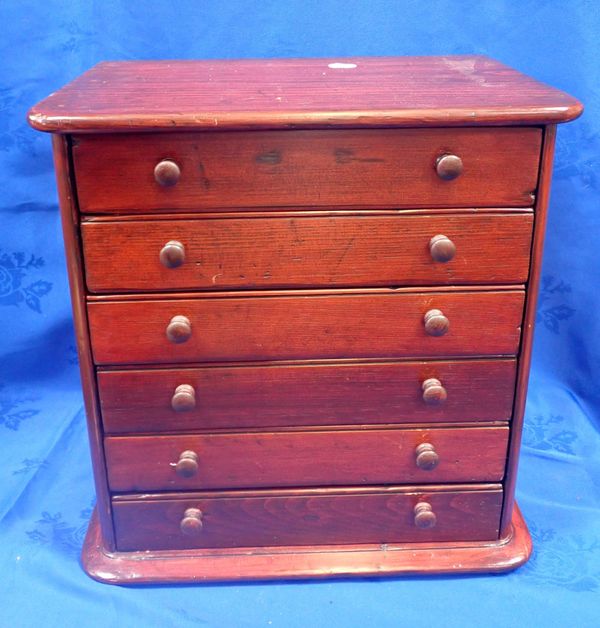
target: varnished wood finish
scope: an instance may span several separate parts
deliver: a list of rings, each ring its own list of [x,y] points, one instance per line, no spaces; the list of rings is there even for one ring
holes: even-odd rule
[[[72,171],[69,156],[69,139],[55,135],[52,139],[53,155],[55,168],[69,282],[71,294],[74,328],[76,338],[85,410],[95,484],[97,521],[104,538],[104,546],[109,550],[114,549],[114,535],[109,491],[107,481],[103,445],[101,417],[98,403],[94,365],[91,353],[85,298],[85,285],[83,275],[83,266],[76,197],[72,182]]]
[[[32,109],[28,118],[34,127],[68,135],[53,142],[101,526],[95,513],[84,549],[84,567],[93,577],[111,583],[401,573],[436,573],[510,569],[527,560],[532,547],[514,498],[556,124],[577,117],[583,108],[576,100],[484,57],[103,63]]]
[[[109,437],[104,440],[110,488],[114,491],[178,490],[297,486],[344,486],[386,483],[485,482],[502,480],[504,471],[508,433],[508,427],[486,427],[480,428],[383,429],[358,431],[345,430],[323,431],[240,433],[163,436]],[[422,441],[434,444],[440,463],[433,469],[420,469],[416,463],[416,448]],[[198,472],[186,478],[179,476],[174,467],[184,450],[197,453]]]
[[[245,580],[322,578],[361,576],[378,576],[422,574],[452,574],[502,572],[513,570],[527,561],[532,551],[531,538],[519,509],[515,506],[508,534],[494,541],[433,543],[338,545],[333,546],[226,549],[176,550],[152,552],[108,552],[104,547],[95,511],[85,541],[82,557],[84,568],[91,577],[101,582],[113,584],[147,584],[161,582],[199,582]]]
[[[545,235],[556,134],[556,127],[551,125],[545,129],[543,149],[540,170],[539,195],[536,204],[536,219],[532,245],[531,268],[531,275],[528,287],[523,326],[523,335],[521,344],[517,384],[513,414],[513,428],[511,432],[507,469],[505,497],[501,527],[504,534],[509,529],[515,496],[519,454],[521,442],[533,345],[534,330],[537,308],[537,302],[542,269],[543,244]]]
[[[533,213],[515,213],[391,216],[358,216],[238,218],[150,221],[85,222],[82,226],[88,288],[93,292],[140,291],[328,286],[396,286],[524,283],[528,275]],[[432,246],[432,237],[438,238]]]
[[[305,59],[102,62],[31,109],[29,113],[30,124],[39,130],[56,132],[157,130],[316,127],[421,126],[539,124],[568,121],[580,115],[583,106],[575,99],[485,56],[451,56],[436,57],[406,57]]]
[[[73,157],[77,179],[79,208],[85,213],[193,210],[224,208],[339,206],[362,207],[414,207],[531,206],[536,185],[542,131],[536,128],[466,129],[391,129],[269,132],[258,134],[251,132],[180,134],[95,135],[74,137]],[[449,148],[460,156],[464,164],[464,173],[454,181],[443,180],[435,172],[436,159]],[[153,175],[155,166],[166,154],[176,161],[182,171],[177,184],[169,187],[158,185]]]
[[[229,428],[247,428],[315,425],[398,423],[437,423],[463,421],[505,421],[511,418],[516,366],[515,359],[487,360],[368,363],[307,364],[276,366],[209,367],[99,371],[98,382],[104,427],[107,433],[168,433]],[[195,391],[195,407],[183,412],[173,411],[171,398],[178,386],[191,384]],[[423,399],[422,383],[435,377],[445,386],[447,397],[443,404],[429,405]]]
[[[377,543],[467,541],[492,540],[497,538],[503,492],[497,488],[473,491],[453,491],[450,486],[448,491],[428,493],[426,487],[418,492],[377,491],[361,494],[324,494],[297,496],[280,495],[264,497],[258,492],[252,496],[233,498],[222,497],[218,494],[197,498],[181,495],[177,500],[149,500],[133,502],[121,501],[113,505],[118,548],[122,551],[234,547],[314,545]],[[181,519],[188,519],[186,527],[192,528],[193,533],[181,533]],[[202,512],[200,529],[197,516],[189,516],[190,509]],[[415,514],[417,503],[431,510]],[[431,525],[433,511],[436,519],[435,525]]]
[[[96,302],[87,304],[94,358],[97,364],[125,364],[236,360],[368,357],[514,355],[518,347],[524,295],[523,291],[372,294],[366,291],[362,294],[301,297],[294,296],[201,298],[178,300]],[[426,334],[423,317],[428,310],[441,308],[450,322],[451,330],[441,337]],[[167,341],[165,329],[175,315],[189,318],[193,332],[186,341],[178,344]]]

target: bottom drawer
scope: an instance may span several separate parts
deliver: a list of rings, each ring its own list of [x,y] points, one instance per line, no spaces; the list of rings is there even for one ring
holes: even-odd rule
[[[502,499],[501,485],[493,485],[430,487],[396,487],[336,490],[328,489],[313,490],[211,493],[115,498],[112,503],[117,546],[119,551],[279,546],[353,544],[492,540],[498,538]]]

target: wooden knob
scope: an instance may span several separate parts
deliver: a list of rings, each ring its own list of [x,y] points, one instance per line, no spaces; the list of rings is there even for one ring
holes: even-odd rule
[[[437,175],[444,180],[451,180],[455,179],[463,173],[463,163],[460,157],[452,154],[445,154],[438,157],[435,164]]]
[[[180,344],[186,342],[192,336],[192,329],[190,321],[187,317],[180,315],[176,315],[170,321],[166,329],[166,334],[169,341],[176,344]]]
[[[177,184],[179,180],[181,172],[179,166],[174,161],[166,159],[159,162],[154,169],[154,177],[157,183],[163,187],[171,187]]]
[[[422,443],[415,448],[415,459],[417,467],[427,471],[435,469],[439,463],[439,457],[435,450],[433,445],[429,443]]]
[[[180,454],[178,462],[175,465],[175,471],[180,477],[187,478],[195,476],[198,471],[198,456],[194,451],[186,450]]]
[[[447,391],[438,379],[434,378],[430,378],[422,382],[422,390],[423,392],[422,397],[424,402],[429,405],[434,406],[443,404],[447,398]]]
[[[167,268],[176,268],[182,265],[185,260],[185,247],[180,241],[171,240],[164,245],[159,254],[160,263]]]
[[[439,309],[432,309],[425,314],[423,319],[426,333],[431,336],[444,336],[449,330],[450,324],[448,319]]]
[[[177,386],[171,399],[171,406],[174,411],[181,412],[193,410],[196,406],[195,390],[193,386],[188,384],[182,384]]]
[[[201,533],[203,526],[202,520],[203,514],[201,510],[196,508],[189,508],[185,510],[184,515],[180,523],[180,529],[183,534],[187,536],[197,536]]]
[[[425,502],[418,502],[414,508],[414,523],[416,527],[424,529],[432,528],[436,525],[437,519],[435,514],[432,510],[431,505]]]
[[[454,257],[456,252],[456,247],[452,240],[446,236],[440,234],[431,238],[429,245],[430,254],[433,260],[437,262],[444,263],[451,261]]]

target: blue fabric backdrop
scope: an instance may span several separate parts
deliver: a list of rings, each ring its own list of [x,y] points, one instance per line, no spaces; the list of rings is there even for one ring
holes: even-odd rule
[[[538,0],[369,2],[324,0],[241,2],[157,2],[4,0],[0,5],[0,170],[3,179],[0,194],[0,547],[0,626],[138,625],[143,626],[242,626],[373,625],[598,626],[600,606],[600,490],[599,437],[600,295],[598,287],[600,104],[600,5],[593,0],[565,1]],[[559,129],[555,171],[518,497],[536,543],[532,560],[516,573],[500,576],[418,578],[183,587],[117,588],[94,583],[79,569],[78,557],[93,497],[49,138],[26,127],[27,108],[100,60],[128,59],[485,53],[577,96],[587,105],[583,118]]]

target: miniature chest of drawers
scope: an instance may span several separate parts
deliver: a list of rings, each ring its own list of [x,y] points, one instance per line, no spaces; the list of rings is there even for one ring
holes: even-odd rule
[[[577,117],[583,108],[576,100],[485,57],[404,58],[101,63],[33,108],[28,119],[34,127],[52,134],[98,503],[85,542],[82,563],[91,576],[107,582],[160,582],[508,570],[528,560],[530,537],[513,498],[525,401],[556,125]]]

